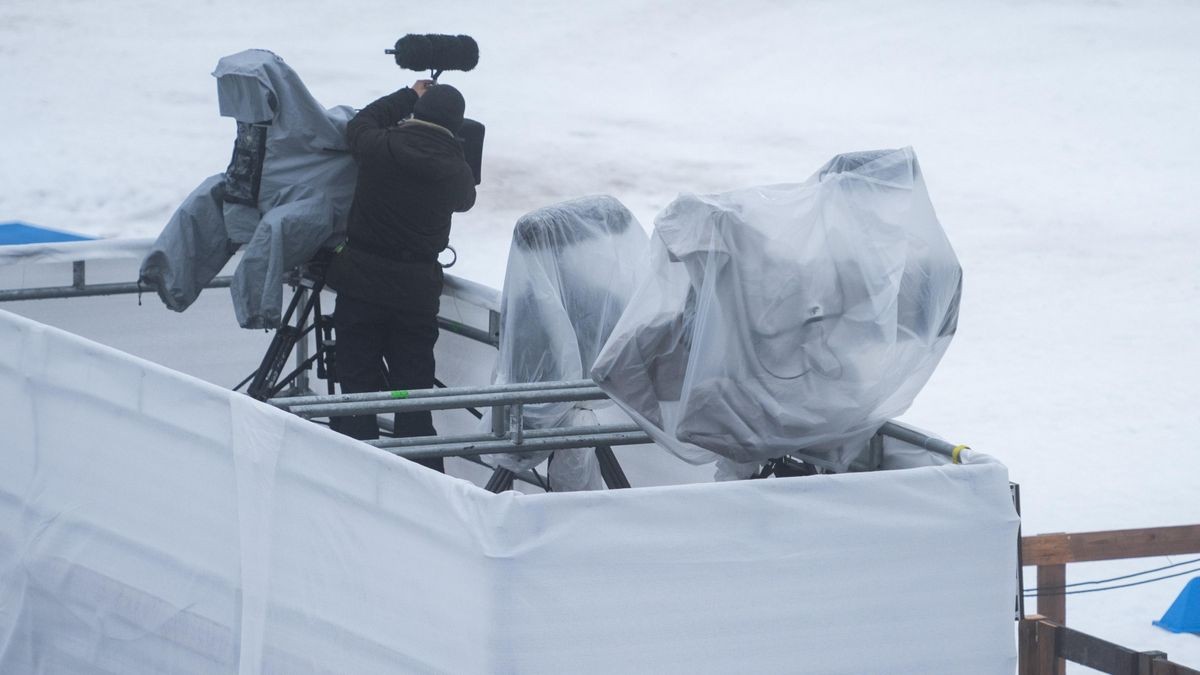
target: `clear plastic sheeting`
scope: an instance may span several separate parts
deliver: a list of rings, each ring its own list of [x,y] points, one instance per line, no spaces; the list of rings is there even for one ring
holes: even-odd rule
[[[0,672],[28,674],[386,673],[749,672],[1013,674],[1017,664],[1013,625],[1017,522],[1003,464],[986,462],[872,473],[533,495],[489,493],[463,481],[436,473],[245,397],[0,310],[0,449]]]
[[[502,295],[501,334],[495,383],[567,381],[584,379],[624,310],[644,266],[648,237],[630,210],[611,196],[589,196],[538,209],[521,217],[515,225]],[[595,456],[591,449],[557,451],[549,467],[550,486],[557,491],[601,488],[603,484]],[[598,422],[592,408],[609,403],[592,401],[580,403],[548,403],[523,406],[525,423],[528,428],[594,425]],[[551,452],[497,456],[497,464],[520,473],[545,461]],[[490,429],[490,413],[483,424]]]
[[[343,236],[355,185],[357,168],[345,142],[345,126],[355,112],[348,105],[324,109],[308,91],[296,73],[276,55],[266,50],[248,50],[220,59],[213,75],[217,80],[220,115],[236,119],[237,133],[232,158],[225,173],[207,178],[179,207],[143,262],[140,277],[171,309],[184,312],[240,246],[246,247],[231,286],[235,315],[243,328],[275,328],[280,321],[283,277],[287,271],[311,259],[321,246]]]
[[[834,158],[804,183],[763,187],[705,196],[684,194],[657,216],[651,247],[652,266],[590,374],[656,441],[686,460],[699,463],[721,456],[724,477],[745,476],[762,460],[796,452],[838,470],[846,470],[881,423],[904,412],[935,369],[955,333],[962,276],[958,261],[935,215],[914,152],[910,148],[845,154]]]

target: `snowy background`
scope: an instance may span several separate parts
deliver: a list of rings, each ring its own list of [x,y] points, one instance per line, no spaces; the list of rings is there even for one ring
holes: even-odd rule
[[[5,0],[0,6],[0,217],[106,237],[155,236],[183,197],[203,178],[226,168],[235,124],[218,116],[212,68],[220,56],[254,46],[273,50],[298,71],[321,103],[360,105],[424,75],[398,70],[383,50],[406,32],[470,33],[482,46],[479,68],[442,77],[466,93],[469,115],[488,124],[483,183],[476,209],[455,221],[452,239],[461,259],[455,273],[499,287],[512,224],[525,211],[583,194],[610,193],[625,202],[649,230],[656,212],[681,191],[710,192],[763,183],[800,181],[839,151],[912,145],[920,157],[932,198],[966,272],[960,331],[942,366],[904,419],[1002,458],[1023,488],[1025,534],[1200,523],[1200,190],[1200,4],[1184,2],[700,2],[514,3],[318,2]],[[1189,577],[1068,599],[1071,625],[1138,649],[1161,649],[1185,665],[1200,666],[1200,639],[1151,627]],[[1069,566],[1069,582],[1111,576],[1188,558]]]

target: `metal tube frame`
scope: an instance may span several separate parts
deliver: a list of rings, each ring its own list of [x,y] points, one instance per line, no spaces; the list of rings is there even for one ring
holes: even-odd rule
[[[0,302],[103,296],[152,292],[152,290],[135,282],[127,282],[96,284],[87,284],[85,280],[85,267],[83,261],[76,261],[73,273],[73,285],[67,286],[0,290]],[[216,277],[204,288],[228,288],[232,282],[232,277]]]
[[[268,402],[278,407],[289,409],[305,405],[351,403],[419,399],[437,397],[500,393],[537,392],[564,389],[578,389],[596,386],[592,380],[575,380],[537,383],[516,383],[482,386],[356,393],[352,394],[338,394],[331,396],[320,395],[272,398]]]
[[[953,457],[953,451],[957,446],[944,440],[933,438],[924,434],[889,421],[883,424],[877,434],[890,437],[918,446],[935,453],[949,457]]]
[[[139,294],[152,290],[136,282],[124,282],[97,284],[86,284],[86,261],[80,260],[72,262],[72,285],[21,289],[8,289],[0,290],[0,302],[4,302],[118,295]],[[498,348],[500,328],[498,311],[489,308],[489,328],[485,330],[466,325],[443,317],[438,317],[439,328]],[[230,287],[233,278],[229,276],[218,276],[203,287],[209,289]],[[297,359],[298,364],[303,360]]]
[[[386,438],[368,441],[372,445],[385,449],[400,449],[419,446],[428,446],[454,444],[467,444],[506,439],[515,440],[505,432],[498,434],[492,433],[464,434],[460,435]],[[642,430],[635,424],[618,424],[614,425],[578,426],[541,429],[524,429],[522,438],[526,440],[565,437],[594,434],[629,433],[637,433]]]
[[[493,416],[491,433],[368,441],[373,445],[407,458],[426,458],[503,453],[518,453],[589,447],[653,443],[652,439],[635,425],[616,425],[527,430],[523,413],[524,404],[608,400],[608,395],[587,380],[540,383],[519,383],[487,386],[351,395],[295,397],[271,399],[273,404],[306,418],[478,407],[491,407]],[[882,436],[895,438],[951,458],[956,445],[887,421],[870,444],[870,464],[877,464],[882,456]]]
[[[463,395],[451,388],[440,390],[446,394],[376,401],[340,403],[322,403],[292,406],[288,406],[290,412],[305,418],[425,411],[453,409],[467,407],[493,407],[497,405],[505,405],[559,402],[575,402],[608,399],[608,395],[594,385],[590,387],[562,388],[538,391],[493,392]]]
[[[649,435],[641,431],[632,433],[599,433],[541,438],[525,438],[519,443],[509,439],[464,443],[444,443],[395,448],[385,447],[380,448],[402,457],[413,459],[508,453],[521,453],[583,448],[594,448],[598,446],[635,445],[648,444],[653,442]],[[365,441],[378,447],[378,441]]]
[[[544,490],[546,486],[545,481],[533,471],[513,472],[513,478]],[[486,464],[478,455],[459,455],[458,458],[492,470],[490,465]],[[382,430],[389,434],[394,434],[394,426],[392,418],[380,417],[379,424]],[[390,441],[427,440],[439,437],[399,438],[393,438],[389,437],[381,440]]]

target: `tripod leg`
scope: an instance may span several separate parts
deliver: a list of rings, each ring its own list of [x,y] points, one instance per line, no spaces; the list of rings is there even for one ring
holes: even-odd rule
[[[496,468],[491,478],[484,488],[489,491],[497,494],[512,489],[515,474],[510,470],[502,468]]]
[[[248,396],[264,401],[271,396],[276,387],[276,382],[299,336],[299,332],[291,323],[292,318],[301,302],[304,294],[301,289],[297,289],[259,366],[247,391]],[[311,307],[311,303],[305,303],[303,310],[306,316]]]
[[[320,294],[318,290],[313,307],[314,335],[316,356],[317,378],[326,380],[328,394],[333,396],[336,392],[335,343],[332,332],[333,321],[332,317],[322,313],[320,301]]]
[[[299,341],[307,339],[307,332],[320,329],[320,294],[324,284],[323,279],[305,277],[298,282],[292,299],[258,368],[252,376],[252,382],[246,393],[259,400],[266,400],[276,395],[283,387],[299,378],[304,378],[311,364],[317,357],[306,357],[307,343],[300,349],[297,368],[280,382],[280,376],[283,372],[288,358]],[[313,315],[315,309],[317,316],[313,326],[307,326],[308,318]],[[299,309],[299,314],[293,325],[292,320]]]
[[[602,477],[609,489],[621,489],[631,487],[610,446],[599,446],[594,449],[600,468]]]

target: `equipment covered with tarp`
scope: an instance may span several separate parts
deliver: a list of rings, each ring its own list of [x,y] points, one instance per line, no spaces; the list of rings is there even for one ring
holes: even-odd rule
[[[960,265],[934,213],[914,152],[909,148],[838,155],[804,183],[753,188],[713,195],[683,194],[657,216],[651,246],[652,266],[592,369],[592,377],[660,444],[696,464],[720,457],[727,475],[747,476],[765,459],[795,453],[839,471],[848,467],[883,422],[904,412],[930,376],[955,333],[962,277]]]
[[[648,239],[639,222],[625,206],[611,196],[589,196],[538,209],[521,217],[515,225],[502,296],[500,344],[495,382],[499,384],[584,379],[627,304],[644,265]],[[603,485],[594,452],[587,450],[558,450],[549,466],[549,484],[557,491],[599,488]],[[598,424],[593,408],[610,404],[606,401],[589,401],[524,405],[525,426],[534,429]],[[497,456],[497,464],[516,472],[525,471],[543,462],[551,452]],[[490,429],[490,416],[483,422]]]
[[[181,203],[141,266],[140,281],[156,291],[168,308],[184,312],[241,245],[246,247],[230,287],[238,323],[245,328],[274,328],[280,323],[283,278],[286,271],[309,260],[323,245],[339,238],[344,232],[358,172],[345,140],[345,126],[355,112],[348,105],[325,109],[314,99],[295,72],[281,58],[266,50],[248,50],[220,59],[213,74],[217,81],[220,115],[237,120],[237,135],[228,170],[207,179]]]
[[[873,473],[548,494],[494,494],[383,452],[261,402],[0,310],[0,449],[0,673],[189,673],[518,673],[665,672],[961,673],[1011,675],[1017,666],[1013,627],[1018,523],[1004,465],[970,453],[963,463]]]

